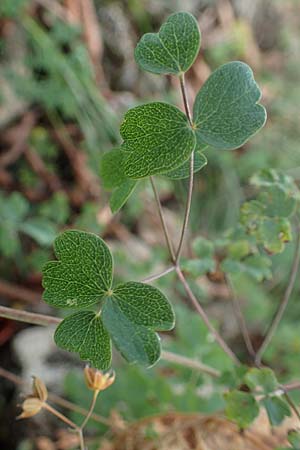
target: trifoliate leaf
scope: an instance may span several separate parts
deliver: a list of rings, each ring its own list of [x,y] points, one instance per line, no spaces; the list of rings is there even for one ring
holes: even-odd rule
[[[259,368],[251,368],[247,373],[244,380],[247,386],[252,390],[259,388],[261,392],[265,394],[269,394],[273,392],[277,389],[279,385],[275,375],[271,369],[267,368],[257,369]]]
[[[283,217],[287,218],[293,214],[296,204],[296,199],[292,196],[287,193],[279,186],[271,186],[264,191],[260,194],[258,199],[261,203],[265,205],[264,214],[269,217]]]
[[[157,289],[152,286],[136,282],[128,282],[115,288],[111,297],[106,300],[103,310],[103,318],[104,324],[110,333],[115,345],[126,359],[131,362],[139,362],[148,366],[154,364],[159,357],[160,351],[159,337],[151,330],[171,330],[174,326],[174,313],[171,306],[165,296]]]
[[[194,105],[193,118],[196,130],[199,138],[208,144],[221,149],[234,149],[240,147],[264,125],[266,120],[266,112],[264,107],[258,103],[261,98],[261,92],[254,79],[252,71],[249,66],[241,62],[232,62],[222,66],[215,71],[211,75],[202,87],[197,95]]]
[[[291,411],[289,406],[286,401],[279,397],[273,397],[267,396],[261,402],[265,408],[268,415],[269,421],[272,427],[273,426],[277,426],[281,424],[285,418],[291,416]]]
[[[187,160],[183,165],[176,169],[165,174],[165,176],[169,178],[170,179],[175,180],[184,179],[189,177],[190,169],[190,160]],[[196,173],[206,166],[207,164],[207,159],[204,154],[197,151],[195,151],[194,160],[194,173]]]
[[[93,367],[101,370],[105,370],[109,368],[111,363],[111,342],[110,337],[103,325],[101,316],[91,311],[80,311],[69,316],[60,323],[55,332],[55,341],[58,346],[69,351],[78,353],[81,359],[90,362]]]
[[[121,209],[128,199],[134,190],[137,184],[137,181],[128,179],[125,181],[112,192],[110,199],[110,206],[112,213],[116,213],[117,212]]]
[[[158,74],[179,74],[188,70],[194,62],[199,50],[201,37],[199,28],[196,20],[191,14],[184,12],[180,12],[171,15],[165,23],[163,24],[158,33],[148,33],[143,36],[137,45],[135,52],[135,57],[136,61],[143,70]]]
[[[233,390],[224,394],[224,397],[226,405],[225,410],[226,417],[230,420],[234,421],[241,429],[247,428],[255,419],[259,413],[259,406],[255,398],[252,394],[235,390]]]
[[[121,149],[113,149],[102,156],[100,164],[100,174],[103,184],[104,188],[109,190],[115,188],[119,186],[127,180],[127,178],[125,174],[123,165],[124,155]]]
[[[89,306],[96,303],[102,299],[105,293],[111,288],[112,280],[112,271],[113,265],[111,253],[103,240],[94,234],[72,230],[67,230],[57,237],[54,243],[54,252],[59,261],[51,261],[46,264],[43,270],[43,286],[45,290],[43,298],[46,302],[56,307],[69,308],[81,308]]]
[[[161,349],[159,336],[153,331],[145,326],[137,325],[128,318],[119,307],[117,300],[113,297],[106,300],[103,310],[103,318],[105,326],[109,332],[116,347],[127,361],[132,363],[135,362],[148,366],[152,366],[159,359]]]
[[[155,102],[136,107],[128,111],[121,126],[121,134],[124,140],[122,148],[126,153],[124,164],[125,174],[130,178],[137,179],[157,174],[164,174],[181,166],[189,157],[194,149],[196,140],[194,132],[191,128],[185,115],[177,108],[166,103],[159,102]]]

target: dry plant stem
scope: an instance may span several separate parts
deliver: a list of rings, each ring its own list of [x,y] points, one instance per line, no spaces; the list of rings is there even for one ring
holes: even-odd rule
[[[235,364],[240,365],[240,362],[236,356],[228,346],[221,336],[219,334],[210,321],[207,315],[193,293],[183,273],[179,267],[177,267],[176,270],[177,275],[183,286],[185,290],[188,297],[193,305],[195,309],[201,317],[204,322],[209,330],[212,334],[220,346],[224,351],[232,360]]]
[[[165,220],[158,192],[152,176],[150,176],[150,180],[155,198],[158,209],[159,215],[166,241],[171,258],[172,261],[175,266],[176,264],[176,260],[174,248],[168,230]]]
[[[77,405],[53,393],[49,393],[49,399],[51,402],[71,411],[77,412],[83,416],[85,416],[88,414],[88,410]],[[21,386],[26,384],[24,380],[20,377],[15,374],[8,371],[0,367],[0,377],[4,378],[10,381],[16,385]],[[101,423],[108,426],[108,427],[115,426],[110,420],[97,414],[93,413],[90,418],[96,422]]]
[[[6,318],[12,320],[43,326],[56,325],[60,323],[62,319],[53,316],[37,314],[11,308],[0,306],[0,317]],[[201,365],[199,366],[195,360],[181,356],[174,353],[169,352],[167,353],[177,359],[177,363],[185,367],[192,367],[198,370],[202,371]],[[60,404],[65,407],[73,410],[75,406],[74,404],[71,408],[66,404],[72,405],[72,404],[60,398]],[[86,411],[82,408],[76,407],[77,412],[79,412],[85,416]],[[105,422],[101,417],[102,422],[110,425],[109,421]],[[213,372],[214,370],[212,367],[211,369]],[[0,377],[1,375],[1,368],[0,370]],[[61,404],[63,400],[64,404]]]
[[[232,299],[234,311],[246,346],[248,352],[250,356],[254,359],[255,359],[255,352],[250,336],[245,319],[240,303],[239,299],[237,297],[235,289],[231,280],[230,277],[226,276],[225,278],[228,286],[232,294]]]
[[[92,401],[90,407],[88,411],[88,413],[85,418],[80,427],[81,430],[83,431],[84,428],[87,424],[93,413],[99,393],[99,391],[94,391]]]
[[[79,427],[73,422],[61,413],[47,403],[44,403],[44,404],[43,408],[47,410],[49,412],[54,415],[69,426],[75,430],[78,430]]]
[[[291,295],[296,281],[297,274],[299,269],[300,257],[300,227],[298,223],[297,233],[296,246],[293,260],[288,283],[285,291],[281,301],[277,310],[267,331],[262,344],[258,351],[257,350],[255,361],[257,365],[260,365],[262,357],[264,353],[271,341],[276,331],[286,309]]]

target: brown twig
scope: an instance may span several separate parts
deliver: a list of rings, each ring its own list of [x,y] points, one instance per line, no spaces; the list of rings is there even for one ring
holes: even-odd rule
[[[18,300],[27,303],[32,304],[36,304],[40,302],[41,296],[35,292],[29,289],[24,287],[16,286],[16,285],[0,279],[0,296],[3,296],[4,298],[8,298],[12,300]]]
[[[26,142],[31,131],[36,121],[36,115],[33,111],[28,111],[24,116],[19,126],[18,127],[18,131],[15,133],[16,139],[14,143],[9,150],[0,156],[0,167],[3,168],[15,162],[25,150],[26,146]]]

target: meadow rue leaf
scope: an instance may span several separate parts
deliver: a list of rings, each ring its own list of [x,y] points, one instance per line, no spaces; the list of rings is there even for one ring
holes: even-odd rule
[[[241,429],[247,428],[255,419],[259,413],[259,406],[255,398],[252,394],[235,390],[233,390],[224,394],[224,397],[226,405],[225,410],[226,417],[230,420],[234,421]]]
[[[268,368],[257,369],[259,368],[251,368],[247,373],[244,380],[248,387],[252,390],[259,388],[265,394],[269,394],[275,391],[278,387],[278,382],[273,371]]]
[[[215,70],[202,87],[196,97],[193,113],[193,118],[197,134],[201,140],[214,147],[222,149],[234,149],[240,147],[264,125],[266,120],[266,112],[264,107],[258,103],[261,98],[261,92],[253,77],[253,73],[250,67],[244,63],[236,61],[225,64]]]
[[[261,402],[265,408],[268,415],[268,416],[271,426],[277,426],[281,424],[285,418],[291,416],[291,411],[289,406],[286,401],[279,397],[274,397],[266,396]]]
[[[118,187],[127,180],[127,178],[124,172],[123,163],[124,155],[121,149],[113,149],[102,156],[100,164],[100,176],[101,176],[104,188],[108,190]]]
[[[46,247],[51,246],[57,234],[57,228],[55,224],[46,218],[40,217],[34,217],[27,219],[24,223],[20,225],[20,230],[29,236],[41,245]]]
[[[165,174],[166,177],[173,180],[185,179],[189,177],[190,169],[190,159],[189,159],[181,166]],[[203,153],[196,151],[195,150],[194,161],[194,173],[196,173],[206,166],[207,164],[207,159]]]
[[[56,329],[54,338],[57,345],[62,348],[69,351],[78,353],[82,360],[89,361],[92,366],[101,370],[105,370],[109,368],[111,363],[111,342],[110,337],[102,322],[101,316],[92,311],[79,311],[69,316],[60,323]]]
[[[83,308],[94,304],[101,300],[106,292],[111,288],[113,263],[111,254],[107,246],[103,240],[94,234],[73,230],[67,230],[57,237],[54,243],[54,252],[59,261],[51,261],[46,264],[43,270],[43,286],[45,290],[42,298],[48,303],[56,307],[69,308]]]
[[[137,325],[128,318],[119,307],[117,300],[113,297],[106,300],[103,310],[103,318],[105,326],[108,330],[116,347],[127,361],[132,363],[136,362],[149,367],[153,365],[159,359],[161,350],[160,341],[159,336],[152,330],[144,326]]]
[[[175,107],[169,104],[161,102],[155,102],[139,106],[129,110],[126,114],[120,130],[124,143],[122,147],[126,154],[124,162],[125,173],[129,178],[138,179],[157,174],[164,174],[179,167],[188,159],[195,147],[196,140],[194,131],[191,128],[185,114]]]
[[[125,181],[119,186],[114,190],[110,198],[110,206],[112,213],[115,213],[119,211],[124,205],[130,196],[133,192],[137,184],[137,181],[128,179]]]
[[[193,63],[199,51],[201,38],[200,32],[197,21],[191,14],[184,12],[180,12],[171,15],[161,27],[158,33],[148,33],[143,36],[137,45],[135,52],[135,57],[136,61],[143,70],[158,74],[179,74],[187,71]]]
[[[137,362],[149,366],[153,365],[159,357],[160,353],[160,343],[159,338],[153,330],[171,330],[174,326],[174,313],[170,304],[164,295],[157,289],[152,286],[136,282],[129,282],[118,286],[114,289],[111,297],[107,298],[103,310],[103,323],[110,333],[114,343],[119,350],[126,359],[131,362]]]
[[[259,254],[254,254],[248,256],[240,261],[235,259],[227,258],[224,259],[221,264],[221,269],[225,272],[232,275],[245,273],[253,278],[259,282],[265,279],[269,279],[272,277],[272,273],[270,269],[272,264],[271,260],[267,257]]]

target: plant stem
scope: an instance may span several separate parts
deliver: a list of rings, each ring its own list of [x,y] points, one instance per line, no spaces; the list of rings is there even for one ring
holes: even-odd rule
[[[162,359],[169,362],[193,369],[195,369],[201,372],[206,373],[211,376],[214,377],[220,377],[220,374],[221,375],[219,371],[199,361],[188,358],[184,356],[179,355],[166,351],[162,351],[161,355]]]
[[[25,311],[2,306],[0,306],[0,317],[12,320],[28,323],[35,325],[45,326],[56,325],[60,323],[62,319],[52,316],[32,313]]]
[[[190,125],[193,126],[191,114],[188,100],[187,95],[185,83],[184,73],[182,73],[179,77],[180,85],[183,101],[186,114],[187,117]]]
[[[287,402],[296,415],[300,422],[300,414],[297,407],[296,406],[287,392],[284,389],[284,394],[283,394]]]
[[[175,270],[175,266],[172,266],[157,274],[155,274],[146,278],[141,281],[144,283],[149,283],[158,279],[159,279],[172,272]]]
[[[0,317],[9,318],[7,319],[28,323],[35,325],[47,326],[60,323],[62,319],[53,316],[36,314],[25,311],[21,311],[6,307],[0,306]],[[192,367],[201,371],[202,370],[198,363],[192,359],[170,352],[168,352],[169,357],[173,356],[175,362],[175,358],[178,364],[187,367]],[[79,407],[59,397],[52,394],[51,396],[53,402],[60,404],[60,405],[78,412],[83,415],[84,415],[88,412],[84,409]],[[96,421],[104,423],[109,426],[111,425],[109,421],[102,417],[94,414],[94,418]],[[7,372],[3,369],[0,368],[0,376],[10,379],[12,379],[5,375]],[[164,359],[164,352],[161,357]],[[22,383],[19,380],[18,384]],[[16,382],[15,379],[11,381]],[[213,367],[211,370],[214,371]],[[174,268],[175,271],[175,265]]]
[[[48,397],[51,402],[56,404],[62,407],[70,410],[80,414],[80,415],[85,416],[88,414],[88,410],[77,405],[55,394],[49,392],[49,396]],[[0,376],[6,379],[19,386],[25,385],[27,383],[23,379],[15,374],[4,369],[0,366]],[[93,413],[91,416],[91,419],[98,423],[101,423],[109,427],[116,426],[110,420],[97,414]]]
[[[187,230],[190,213],[191,207],[193,189],[194,179],[194,151],[193,151],[190,158],[189,178],[189,182],[187,198],[185,211],[183,224],[180,238],[178,247],[176,253],[176,264],[178,265],[180,258],[184,240],[185,235]],[[181,90],[186,115],[191,126],[192,126],[192,120],[185,86],[184,73],[179,77]]]
[[[193,151],[190,158],[190,163],[189,184],[186,205],[183,224],[179,243],[176,254],[176,264],[179,264],[182,249],[185,235],[187,230],[191,207],[193,189],[194,179],[194,151]]]
[[[219,334],[210,321],[207,315],[193,293],[183,273],[179,267],[177,267],[176,270],[177,275],[183,286],[185,290],[188,297],[193,305],[195,309],[201,317],[204,322],[209,330],[215,338],[215,339],[224,351],[232,360],[235,364],[240,365],[240,362],[236,356],[228,346],[221,336]]]
[[[174,265],[176,264],[176,260],[174,248],[172,243],[164,216],[158,192],[152,176],[150,176],[150,180],[154,194],[159,213],[160,219],[165,237],[169,252],[170,253],[171,259]]]
[[[262,357],[264,353],[271,341],[278,327],[286,309],[296,281],[296,277],[298,272],[300,260],[300,226],[298,225],[297,231],[297,235],[295,251],[288,282],[287,286],[281,301],[277,310],[266,333],[263,341],[259,349],[256,354],[255,360],[256,364],[260,365]]]
[[[245,319],[240,303],[239,299],[237,297],[235,289],[231,280],[229,276],[225,276],[226,282],[232,294],[232,297],[234,312],[236,316],[245,344],[249,354],[254,360],[255,358],[255,352],[250,336]]]
[[[99,392],[100,391],[96,391],[98,390],[94,391],[92,401],[90,407],[86,416],[80,427],[80,428],[83,432],[84,427],[86,426],[90,418],[93,413],[93,411],[95,407]]]
[[[79,427],[73,422],[61,413],[47,403],[44,403],[43,408],[54,415],[69,426],[75,430],[78,431]]]

